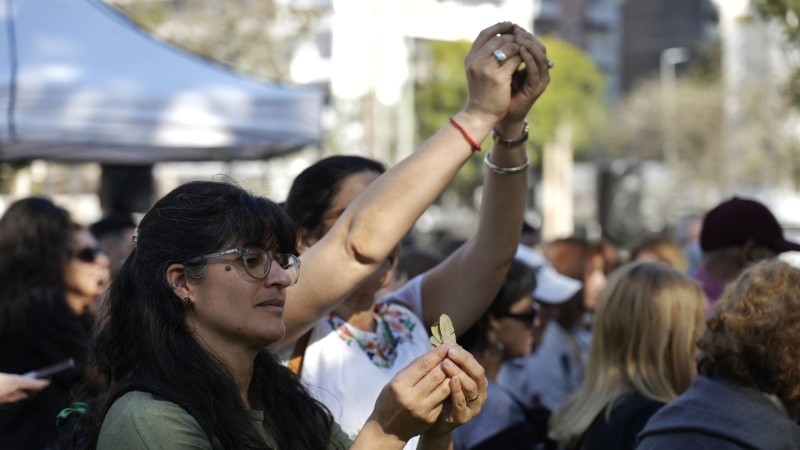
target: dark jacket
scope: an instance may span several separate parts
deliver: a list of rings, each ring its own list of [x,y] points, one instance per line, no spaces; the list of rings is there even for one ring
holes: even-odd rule
[[[606,407],[598,414],[575,448],[583,450],[602,450],[606,449],[625,450],[634,450],[636,442],[636,437],[648,421],[665,404],[644,397],[634,391],[618,399],[613,406],[609,420],[606,420]]]
[[[479,415],[469,422],[453,431],[453,449],[458,450],[492,450],[496,449],[513,450],[546,450],[555,448],[555,442],[547,439],[547,422],[551,412],[542,407],[530,408],[526,406],[510,392],[493,381],[489,381],[487,389],[488,398]]]
[[[77,317],[68,306],[63,296],[57,293],[50,292],[40,298],[32,299],[28,304],[23,328],[0,336],[0,372],[21,374],[74,358],[80,367],[85,357],[85,347],[90,325],[89,317]],[[72,403],[71,392],[81,379],[80,368],[51,377],[51,384],[43,390],[20,402],[0,407],[0,448],[7,450],[19,449],[34,450],[46,448],[57,439],[56,415]]]
[[[800,449],[800,426],[793,422],[780,404],[754,388],[723,379],[697,376],[690,389],[656,413],[647,424],[639,436],[638,450],[671,449],[757,449],[761,450]]]

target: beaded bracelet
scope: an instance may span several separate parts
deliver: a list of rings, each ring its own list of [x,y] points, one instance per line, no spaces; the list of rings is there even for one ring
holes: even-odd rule
[[[524,143],[528,140],[529,134],[529,127],[527,121],[524,121],[524,128],[523,132],[519,138],[513,140],[505,138],[498,132],[496,128],[492,128],[492,135],[495,141],[501,146],[511,148],[516,147]]]
[[[522,165],[514,167],[502,167],[495,164],[491,161],[488,152],[484,158],[484,164],[490,169],[494,172],[502,175],[506,175],[519,173],[525,171],[529,166],[529,158],[526,156],[525,162]]]
[[[480,152],[481,148],[480,144],[476,142],[462,126],[451,117],[449,121],[462,135],[469,144],[472,151],[475,152]]]

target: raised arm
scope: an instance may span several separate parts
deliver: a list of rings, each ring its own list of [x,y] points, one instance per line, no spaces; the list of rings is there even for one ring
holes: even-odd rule
[[[447,313],[452,319],[457,331],[464,332],[480,317],[494,298],[504,279],[520,239],[527,186],[527,159],[524,140],[525,118],[533,104],[549,83],[548,62],[544,46],[531,34],[516,26],[513,34],[515,43],[521,46],[520,55],[526,66],[514,75],[509,111],[496,127],[497,137],[486,162],[485,180],[477,233],[447,259],[425,275],[422,286],[423,320],[429,325],[437,321],[441,313]]]
[[[425,210],[440,194],[473,152],[468,140],[458,128],[448,122],[414,153],[393,167],[374,182],[351,203],[326,235],[301,255],[302,273],[299,283],[288,290],[284,314],[286,336],[272,347],[279,348],[296,339],[337,306],[339,300],[381,266],[398,243]],[[465,107],[452,118],[473,141],[480,142],[487,136],[494,125],[506,115],[511,97],[511,78],[522,57],[512,32],[514,25],[505,21],[483,30],[475,41],[466,60],[469,95]],[[501,47],[508,57],[507,64],[500,66],[492,56],[492,51]]]

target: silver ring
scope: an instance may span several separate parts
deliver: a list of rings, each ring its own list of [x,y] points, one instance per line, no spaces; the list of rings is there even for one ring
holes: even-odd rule
[[[546,64],[548,68],[549,69],[550,69],[554,68],[555,64],[549,59],[546,60]]]
[[[507,56],[503,51],[498,48],[498,49],[494,50],[492,54],[493,56],[496,60],[499,65],[501,65],[507,60]]]

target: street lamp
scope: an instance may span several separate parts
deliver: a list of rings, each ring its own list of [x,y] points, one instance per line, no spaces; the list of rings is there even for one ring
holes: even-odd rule
[[[660,81],[662,93],[662,103],[663,111],[662,124],[664,132],[664,141],[663,156],[665,164],[671,168],[677,168],[678,162],[678,158],[677,149],[675,144],[676,124],[676,103],[675,99],[676,93],[676,65],[685,62],[689,60],[689,51],[684,47],[676,47],[663,50],[660,54]]]

